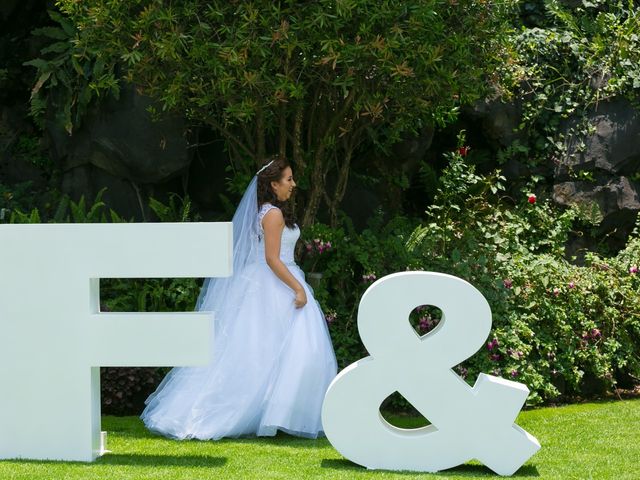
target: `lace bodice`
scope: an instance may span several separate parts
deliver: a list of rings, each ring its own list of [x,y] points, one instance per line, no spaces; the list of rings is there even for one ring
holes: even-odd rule
[[[280,249],[280,259],[286,264],[290,265],[295,263],[294,256],[295,245],[300,236],[300,230],[296,224],[293,228],[285,227],[282,233]],[[262,224],[262,221],[267,212],[272,209],[279,208],[269,203],[264,203],[259,211],[257,219],[259,236],[258,249],[258,256],[257,258],[259,262],[265,262],[265,253],[264,232]]]

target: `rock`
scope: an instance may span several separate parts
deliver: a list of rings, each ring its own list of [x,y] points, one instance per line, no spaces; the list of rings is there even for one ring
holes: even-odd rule
[[[639,185],[625,177],[621,177],[610,181],[603,185],[594,185],[593,183],[581,181],[575,182],[565,182],[554,185],[553,196],[554,201],[561,205],[580,205],[584,206],[593,205],[597,205],[601,214],[603,219],[615,212],[622,210],[640,211]]]
[[[393,162],[399,162],[403,164],[411,165],[418,164],[423,158],[425,154],[430,147],[432,143],[435,131],[433,127],[425,127],[414,137],[408,137],[393,145],[391,158]]]
[[[498,98],[488,98],[477,102],[471,109],[465,110],[465,114],[475,121],[480,123],[480,126],[483,136],[497,147],[507,147],[517,140],[524,144],[526,140],[525,134],[516,130],[521,121],[522,115],[520,103],[504,103]]]
[[[228,164],[228,155],[224,149],[224,141],[209,129],[202,128],[197,135],[197,141],[199,145],[189,168],[188,179],[188,193],[193,201],[197,204],[200,212],[204,214],[203,218],[208,219],[224,211],[220,197],[220,193],[226,192],[228,172],[225,170]],[[240,199],[230,198],[232,203]]]
[[[106,187],[102,199],[107,206],[107,212],[112,209],[123,218],[127,220],[132,218],[137,221],[147,220],[149,216],[147,193],[143,188],[125,179],[114,176],[98,167],[91,165],[84,165],[70,169],[64,173],[61,184],[61,190],[77,202],[84,195],[87,207],[92,206],[98,192]]]
[[[554,174],[557,180],[567,180],[580,171],[596,171],[610,174],[614,176],[625,175],[632,175],[640,169],[640,112],[636,109],[625,99],[617,99],[610,102],[602,103],[588,115],[588,120],[595,129],[595,133],[584,138],[577,134],[570,134],[571,130],[579,125],[580,120],[575,119],[568,121],[564,128],[567,150],[565,155],[557,161]]]
[[[67,171],[83,165],[91,164],[116,177],[141,184],[148,184],[162,182],[185,170],[191,162],[191,156],[185,136],[186,125],[183,119],[175,117],[153,122],[147,110],[153,101],[136,93],[132,87],[124,87],[119,100],[112,99],[97,107],[85,117],[80,128],[69,137],[59,126],[47,122],[47,131],[52,148],[63,171]]]
[[[640,184],[633,180],[640,169],[640,113],[625,99],[619,98],[608,102],[601,103],[588,114],[588,120],[594,129],[593,133],[585,137],[571,131],[581,125],[581,119],[570,119],[562,128],[566,139],[566,154],[557,160],[554,169],[555,184],[553,188],[553,199],[561,205],[580,205],[598,227],[597,236],[606,238],[606,242],[613,252],[623,247],[628,235],[633,229],[637,215],[640,210]]]
[[[607,234],[609,246],[615,251],[623,247],[628,235],[634,227],[637,215],[640,210],[640,183],[630,181],[627,177],[619,177],[610,180],[603,184],[595,184],[591,182],[577,181],[564,182],[554,185],[553,192],[553,200],[557,203],[564,206],[577,205],[597,224],[601,235]]]

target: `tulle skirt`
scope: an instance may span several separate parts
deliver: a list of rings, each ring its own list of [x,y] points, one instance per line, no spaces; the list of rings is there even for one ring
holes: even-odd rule
[[[326,389],[336,374],[337,366],[324,315],[305,281],[303,272],[294,264],[287,267],[306,289],[308,302],[302,309],[296,309],[293,303],[294,293],[271,270],[265,263],[254,263],[237,275],[215,316],[212,361],[206,367],[180,367],[172,369],[153,394],[147,400],[141,418],[151,431],[176,439],[215,439],[248,435],[271,436],[279,430],[298,436],[314,438],[323,435],[320,414]]]

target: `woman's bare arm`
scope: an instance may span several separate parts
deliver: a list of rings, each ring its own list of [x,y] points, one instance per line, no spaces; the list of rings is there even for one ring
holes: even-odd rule
[[[282,232],[285,226],[284,218],[280,209],[275,208],[268,211],[263,218],[262,222],[264,233],[266,262],[271,269],[279,279],[293,290],[296,296],[294,302],[297,308],[303,307],[307,301],[306,294],[303,287],[280,259],[280,248]]]

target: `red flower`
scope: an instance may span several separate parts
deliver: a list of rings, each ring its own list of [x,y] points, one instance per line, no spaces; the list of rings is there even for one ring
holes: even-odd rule
[[[457,152],[460,156],[465,157],[468,153],[470,149],[470,147],[468,146],[463,146],[458,148]]]
[[[530,194],[528,197],[528,203],[531,204],[535,204],[537,199],[536,195],[534,194]]]

